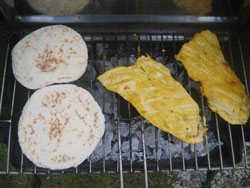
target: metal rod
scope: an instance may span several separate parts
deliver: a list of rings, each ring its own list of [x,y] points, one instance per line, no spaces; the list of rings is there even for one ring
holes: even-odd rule
[[[153,50],[151,49],[153,49],[152,40],[152,35],[150,33],[150,56],[152,57]]]
[[[117,103],[118,107],[118,110],[117,108],[118,112],[117,122],[118,130],[118,146],[119,156],[118,154],[119,159],[117,160],[119,160],[119,164],[120,180],[120,187],[122,188],[124,187],[123,178],[123,170],[122,157],[121,146],[122,148],[121,138],[121,134],[120,119],[120,96],[118,96],[118,102],[117,100],[118,104]],[[117,37],[115,37],[116,42],[117,41]],[[118,58],[118,54],[116,50],[116,52]],[[118,65],[118,62],[117,63]]]
[[[10,44],[8,42],[7,47],[7,49],[5,59],[4,68],[3,72],[2,85],[1,91],[0,106],[0,114],[1,116],[2,104],[3,100],[3,96],[5,81],[6,76],[7,64],[8,60],[9,48]]]
[[[158,154],[159,150],[158,145],[158,128],[154,126],[155,133],[155,137],[156,151],[156,171],[159,172],[159,163]]]
[[[121,188],[123,188],[123,170],[122,159],[121,144],[121,134],[120,130],[121,132],[120,124],[119,115],[118,118],[118,123],[117,121],[118,127],[118,144],[119,156],[119,160],[120,176],[120,182]],[[120,96],[118,99],[119,103],[120,103]]]
[[[8,146],[7,155],[7,159],[6,172],[9,173],[9,168],[10,154],[10,150],[11,136],[11,123],[9,127],[8,142]]]
[[[223,166],[223,159],[222,154],[221,143],[220,136],[219,125],[217,115],[218,114],[214,113],[216,122],[217,137],[218,140],[219,148],[220,164],[221,169],[225,168]]]
[[[185,171],[186,170],[185,163],[185,158],[184,145],[183,141],[181,141],[182,153],[182,158],[183,170]]]
[[[115,44],[117,45],[115,49],[115,57],[116,55],[115,65],[116,67],[119,66],[118,59],[118,54],[117,47],[118,49],[117,35],[115,35]],[[119,161],[120,163],[119,158],[119,153],[117,150],[117,174],[119,171],[119,163],[120,165]],[[118,117],[120,117],[120,112],[118,108],[118,114],[119,112]],[[113,99],[115,97],[115,93],[113,93]],[[117,104],[118,106],[119,109],[119,105],[120,105],[119,103]],[[117,132],[117,138],[118,136],[118,130]]]
[[[161,50],[163,58],[164,60],[165,55],[165,51],[163,39],[163,34],[161,34],[161,42],[162,52]]]
[[[159,166],[159,161],[158,157],[159,159],[158,154],[159,150],[158,143],[158,128],[154,126],[155,134],[155,138],[156,152],[156,170],[158,173],[160,169]],[[150,35],[150,56],[152,57],[153,52],[153,48],[152,45],[153,47],[152,42],[152,36],[150,33],[149,37]]]
[[[231,126],[232,125],[228,124],[228,128],[230,141],[231,151],[233,164],[233,168],[235,168],[235,161],[234,150],[232,138],[231,130]]]
[[[143,153],[144,169],[145,184],[145,188],[148,188],[148,177],[147,166],[146,151],[145,145],[144,130],[144,124],[142,116],[141,118],[141,133],[142,141],[143,149]]]
[[[11,120],[0,120],[0,123],[11,123]]]
[[[198,162],[197,155],[197,148],[195,143],[194,145],[195,159],[195,169],[198,170],[199,170]]]
[[[161,16],[156,15],[152,16],[140,15],[90,15],[65,16],[50,16],[38,15],[36,16],[17,16],[16,15],[15,20],[20,23],[56,23],[104,23],[104,24],[108,22],[111,23],[138,23],[138,22],[151,24],[152,23],[161,23],[168,24],[175,23],[173,24],[180,23],[187,24],[187,23],[191,24],[191,23],[195,24],[199,23],[203,24],[205,23],[209,24],[222,23],[220,24],[229,23],[237,23],[238,18],[236,17],[232,17],[210,16],[171,16],[165,15],[167,16],[159,15]]]
[[[233,56],[231,42],[231,38],[229,34],[228,35],[228,42],[229,46],[230,58],[232,64],[231,64],[233,71],[235,69],[234,64]]]
[[[94,48],[93,35],[91,35],[91,42],[90,40],[91,44],[91,63],[94,64]],[[89,163],[89,172],[91,175],[92,171],[92,154],[88,157]],[[93,91],[93,70],[91,70],[91,78],[90,82],[91,92]]]
[[[243,54],[242,47],[240,39],[238,39],[239,49],[240,49],[241,61],[244,74],[244,78],[246,87],[246,90],[249,97],[249,93],[248,82],[246,74],[245,63]],[[245,167],[248,167],[248,164],[247,155],[245,141],[244,129],[242,125],[241,126],[241,130],[243,142],[244,155]]]
[[[131,121],[128,122],[129,128],[129,147],[131,151],[129,152],[130,160],[130,172],[133,172],[133,166],[132,153],[133,155],[132,150],[132,130]],[[127,53],[127,66],[130,66],[130,59],[129,61],[130,51],[129,39],[128,35],[126,35],[126,39]],[[131,111],[130,109],[131,105],[132,104],[128,103],[128,116],[130,120],[131,116]],[[137,49],[138,51],[138,48]]]
[[[23,174],[23,157],[24,155],[22,150],[21,159],[21,164],[20,173]],[[30,90],[28,90],[27,97],[27,102],[30,96]]]
[[[239,166],[234,167],[236,168],[230,167],[226,167],[223,169],[227,170],[240,169],[245,169],[245,167]],[[9,174],[17,175],[21,173],[17,171],[12,171],[8,173]],[[24,175],[32,175],[35,173],[31,172],[23,172]],[[208,168],[202,168],[204,167],[200,168],[199,167],[199,171],[208,171]],[[38,171],[40,172],[37,172],[38,175],[46,175],[46,172]],[[196,170],[193,168],[187,168],[186,171],[191,172]],[[83,175],[84,174],[88,174],[88,172],[84,171],[79,171],[79,174]],[[220,168],[218,167],[211,167],[211,170],[220,170]],[[102,174],[102,171],[94,171],[93,174]],[[139,170],[134,170],[134,173],[143,173],[143,171]],[[115,174],[117,172],[115,171],[107,171],[107,173],[111,174]],[[53,172],[50,174],[57,175],[62,174],[58,172]],[[166,173],[171,172],[168,170],[161,170],[161,172]],[[0,171],[0,174],[7,174],[6,172],[7,171]],[[173,169],[173,172],[178,172],[181,170],[177,169]],[[130,173],[130,171],[123,171],[123,173]],[[152,170],[148,170],[148,172],[155,172]],[[74,172],[73,170],[72,173]],[[248,167],[247,169],[249,169]]]
[[[209,147],[207,135],[205,132],[204,134],[206,146],[207,156],[208,163],[208,167],[209,171],[211,169],[210,158]],[[202,116],[203,122],[203,126],[206,126],[205,112],[204,105],[204,98],[205,97],[201,96],[202,110]]]
[[[20,172],[22,175],[23,171],[23,152],[22,150],[21,159]]]
[[[102,139],[103,143],[102,144],[103,160],[103,173],[107,172],[106,171],[106,167],[105,162],[106,162],[105,153],[105,147],[106,149],[105,141],[105,137],[106,133]],[[102,62],[103,68],[102,72],[104,73],[105,71],[105,67],[106,57],[107,59],[106,55],[105,44],[106,43],[105,40],[105,35],[103,35],[103,42],[104,46],[103,51],[103,60]],[[106,89],[103,94],[103,112],[105,112],[105,107],[106,101],[105,103],[106,95]]]
[[[241,58],[242,68],[243,68],[244,78],[246,89],[248,96],[249,94],[248,82],[247,78],[245,64],[244,58],[243,54],[242,47],[240,39],[238,39],[239,46]]]
[[[186,167],[185,166],[185,156],[184,145],[183,141],[181,141],[182,153],[182,159],[183,169],[184,171]],[[175,36],[176,35],[172,34],[173,48],[174,56],[176,53],[176,49],[175,40]],[[178,76],[178,68],[176,63],[175,66],[176,76]],[[190,80],[189,82],[189,87],[190,85]]]
[[[245,167],[248,167],[247,153],[246,151],[245,138],[243,126],[241,124],[241,130],[243,143],[244,157]]]
[[[198,165],[197,152],[196,144],[194,144],[195,159],[195,169],[198,170],[199,169]],[[188,92],[190,95],[191,96],[192,96],[191,87],[190,79],[188,76]],[[184,32],[184,42],[186,42],[186,35]]]
[[[241,39],[238,39],[238,43],[240,51],[241,59],[242,66],[244,74],[245,86],[246,84],[246,90],[249,97],[248,83],[246,73],[245,67],[245,63],[243,54],[242,47],[240,40]],[[242,141],[243,143],[244,157],[245,167],[247,167],[248,166],[247,155],[245,141],[244,129],[242,125],[241,126]],[[230,49],[231,59],[233,67],[234,70],[234,64],[232,52],[231,41],[230,37],[229,39],[229,43]]]
[[[7,158],[6,172],[9,173],[9,167],[10,155],[11,139],[12,124],[12,122],[9,126],[8,142]],[[12,97],[11,108],[11,118],[12,120],[13,110],[15,100],[16,84],[16,79],[14,82]]]
[[[78,165],[75,169],[75,173],[78,174]]]
[[[170,165],[169,163],[170,167],[170,171],[172,171],[173,170],[172,165],[172,156],[170,144],[170,135],[168,132],[168,147],[169,155]]]
[[[176,53],[176,49],[175,40],[175,36],[176,35],[172,34],[173,48],[174,56]],[[175,73],[177,77],[178,75],[178,70],[177,63],[175,63]]]

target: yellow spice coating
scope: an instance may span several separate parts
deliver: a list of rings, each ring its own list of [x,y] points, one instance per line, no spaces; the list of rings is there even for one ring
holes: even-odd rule
[[[184,66],[188,73],[189,77],[195,81],[201,82],[201,86],[200,88],[202,95],[206,96],[207,98],[210,109],[219,114],[226,121],[231,124],[239,124],[243,125],[247,122],[249,115],[250,104],[250,100],[246,92],[245,87],[237,77],[228,64],[225,60],[222,52],[220,46],[217,36],[208,30],[196,34],[188,43],[184,44],[179,52],[175,57],[176,60],[180,60]]]
[[[109,70],[97,78],[107,89],[117,93],[132,104],[143,117],[162,130],[170,133],[186,143],[200,143],[203,139],[203,134],[206,130],[200,123],[201,118],[199,114],[199,108],[197,104],[186,91],[171,75],[169,69],[149,57],[141,56],[133,66],[125,67],[119,67]]]

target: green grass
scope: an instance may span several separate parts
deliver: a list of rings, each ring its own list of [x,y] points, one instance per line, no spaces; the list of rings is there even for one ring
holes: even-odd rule
[[[96,175],[51,175],[47,176],[23,175],[0,175],[0,187],[9,188],[39,188],[37,187],[44,188],[103,188],[120,188],[120,178],[119,174],[110,174]],[[162,173],[149,173],[149,187],[153,187],[158,188],[158,187],[165,188],[172,188],[171,184],[175,181],[166,174]],[[139,188],[144,187],[144,174],[140,173],[134,174],[124,174],[124,187],[132,187]]]
[[[65,175],[19,175],[0,175],[0,188],[86,188],[120,188],[120,174],[103,174],[97,175],[93,174],[89,175],[70,175]],[[149,187],[156,188],[172,188],[172,184],[174,181],[173,175],[171,175],[164,173],[148,173],[148,179]],[[144,173],[134,173],[132,174],[124,174],[124,187],[140,188],[144,187]],[[7,148],[5,144],[0,144],[0,171],[6,171]],[[12,165],[10,163],[10,171],[15,170]]]

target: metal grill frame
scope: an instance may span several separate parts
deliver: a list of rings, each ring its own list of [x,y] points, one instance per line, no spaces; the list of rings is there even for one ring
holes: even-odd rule
[[[145,175],[145,187],[148,187],[148,172],[155,172],[184,171],[203,170],[201,171],[227,169],[225,170],[234,169],[250,168],[249,164],[247,162],[246,144],[243,125],[241,126],[241,130],[243,146],[243,163],[240,165],[235,164],[235,160],[231,128],[231,124],[228,124],[228,131],[230,139],[232,159],[233,163],[230,167],[225,167],[223,164],[223,160],[220,135],[217,114],[213,113],[216,120],[217,137],[219,145],[219,149],[220,165],[216,167],[211,166],[208,140],[204,138],[206,143],[208,166],[204,168],[199,167],[196,145],[194,143],[195,159],[195,166],[192,168],[187,168],[185,164],[185,154],[183,141],[181,142],[182,152],[182,169],[175,169],[172,164],[172,159],[170,145],[169,148],[169,158],[170,164],[169,169],[163,169],[160,167],[158,157],[156,157],[155,170],[148,170],[147,165],[147,156],[145,146],[144,124],[142,117],[140,118],[141,126],[142,150],[136,151],[132,150],[131,125],[129,123],[129,132],[130,138],[129,142],[130,149],[125,151],[121,148],[122,144],[121,127],[120,122],[123,120],[131,120],[130,117],[126,119],[120,117],[120,98],[118,95],[118,118],[116,122],[117,126],[118,145],[117,158],[117,168],[113,171],[106,170],[105,145],[102,145],[103,151],[102,171],[93,171],[91,157],[89,157],[89,168],[84,171],[80,171],[78,167],[73,170],[68,171],[68,170],[55,171],[47,170],[39,171],[35,165],[33,171],[24,171],[23,165],[24,155],[21,155],[21,166],[19,171],[14,171],[10,170],[10,159],[11,135],[13,123],[12,119],[15,103],[17,82],[14,80],[11,104],[10,119],[0,119],[0,125],[9,126],[8,137],[8,144],[6,164],[6,170],[0,172],[0,174],[62,174],[66,173],[83,174],[117,173],[120,173],[120,179],[121,187],[123,187],[123,173],[134,173],[143,172]],[[94,48],[95,41],[100,41],[103,43],[109,43],[111,35],[114,42],[118,43],[121,42],[126,42],[127,46],[127,60],[129,66],[129,55],[130,57],[129,42],[132,41],[138,43],[138,56],[141,56],[140,48],[142,40],[150,43],[151,50],[148,54],[152,55],[152,42],[160,42],[163,50],[164,48],[164,43],[167,42],[172,43],[174,54],[176,54],[176,49],[175,45],[176,41],[180,41],[185,42],[189,39],[185,33],[181,34],[166,33],[158,34],[137,34],[137,36],[131,37],[133,33],[125,34],[118,34],[114,33],[108,34],[105,33],[101,34],[89,34],[81,33],[86,43],[92,43],[91,47]],[[3,98],[5,90],[5,86],[8,81],[6,78],[6,74],[13,74],[11,73],[7,73],[7,68],[8,64],[11,50],[10,47],[10,42],[8,42],[5,57],[5,61],[0,63],[4,63],[4,66],[2,78],[2,83],[0,103],[0,115],[2,111]],[[143,169],[139,170],[133,170],[132,152],[143,152]],[[244,80],[247,92],[249,96],[248,82],[243,51],[241,41],[242,40],[238,39],[238,46],[240,51],[241,65],[244,75]],[[124,170],[122,156],[123,152],[130,152],[130,170]],[[230,53],[230,60],[232,63],[231,65],[234,69],[235,65],[233,59],[232,47],[230,34],[226,34],[228,41],[228,45]],[[89,63],[93,63],[95,59],[94,55],[93,48],[89,57]],[[105,70],[104,66],[107,56],[104,48],[103,55],[103,73]],[[204,108],[204,100],[201,96],[202,112],[201,116],[205,115]],[[155,139],[156,149],[158,152],[158,136],[155,130]],[[93,84],[93,77],[91,72],[91,77],[90,84],[92,90]],[[192,96],[190,85],[190,79],[188,79],[189,88],[188,92]],[[116,50],[116,61],[118,62],[119,55]],[[31,90],[28,91],[27,99],[31,96]],[[103,100],[103,109],[105,106],[105,100]],[[158,131],[158,128],[154,129]]]

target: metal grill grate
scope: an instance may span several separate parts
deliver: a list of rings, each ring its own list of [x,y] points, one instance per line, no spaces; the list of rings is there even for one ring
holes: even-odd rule
[[[1,169],[0,174],[54,174],[73,173],[77,174],[108,173],[120,173],[121,187],[123,187],[123,173],[128,173],[145,172],[145,187],[148,187],[148,172],[163,172],[185,170],[189,171],[194,170],[209,170],[250,168],[247,162],[247,157],[245,136],[246,132],[244,126],[232,126],[223,122],[215,113],[211,113],[215,121],[208,129],[213,129],[218,145],[213,151],[209,150],[209,142],[206,135],[204,136],[206,151],[206,156],[199,156],[197,149],[197,144],[193,144],[193,157],[188,160],[185,157],[187,154],[185,149],[186,145],[180,141],[181,155],[178,157],[173,156],[171,143],[173,138],[167,134],[168,146],[168,159],[161,159],[159,156],[162,151],[159,145],[159,139],[158,128],[154,128],[155,159],[149,159],[145,135],[145,128],[149,127],[145,123],[144,119],[138,115],[130,104],[125,103],[123,99],[119,96],[106,90],[99,102],[105,115],[105,110],[108,106],[116,110],[114,106],[117,105],[117,114],[108,118],[109,123],[111,123],[114,133],[112,142],[118,145],[116,160],[111,160],[106,158],[106,148],[105,135],[102,140],[102,159],[97,161],[93,161],[92,154],[89,158],[76,168],[72,168],[60,171],[52,171],[34,166],[23,154],[18,144],[17,133],[17,127],[22,108],[29,97],[34,92],[24,88],[14,79],[11,68],[11,51],[16,42],[22,38],[25,34],[15,34],[1,43],[1,48],[4,53],[0,54],[0,63],[1,69],[0,74],[1,78],[0,119],[0,129],[6,137],[5,141],[7,145],[7,153],[5,159],[0,161],[6,161],[5,167]],[[89,51],[89,65],[87,71],[80,80],[73,83],[79,86],[87,87],[94,96],[94,87],[97,82],[96,77],[107,70],[106,64],[112,57],[114,61],[114,66],[118,66],[121,59],[123,58],[126,65],[133,63],[130,58],[135,59],[139,56],[147,53],[154,58],[161,57],[163,63],[167,65],[170,61],[174,61],[173,55],[177,53],[182,45],[191,38],[191,35],[185,34],[170,34],[166,33],[160,34],[116,34],[112,33],[108,34],[85,34],[84,32],[83,37],[87,44]],[[247,75],[242,47],[241,40],[226,34],[220,34],[219,37],[224,54],[226,59],[246,86],[247,91],[249,95]],[[205,98],[200,95],[196,97],[191,87],[191,80],[186,76],[183,82],[187,83],[187,90],[193,98],[197,98],[201,111],[201,116],[207,116],[205,108],[207,104]],[[140,122],[139,134],[141,135],[140,148],[133,150],[132,120]],[[128,139],[129,144],[127,149],[122,148],[124,141],[122,134],[121,122],[127,124],[129,128]],[[185,70],[174,64],[175,73],[174,78],[178,77],[178,73]],[[143,161],[135,161],[132,156],[136,153],[141,153]],[[115,100],[111,102],[106,100],[107,94],[111,94]],[[125,153],[129,153],[128,159],[124,159]],[[243,160],[241,155],[238,151],[243,151]],[[244,148],[238,150],[238,145]]]

